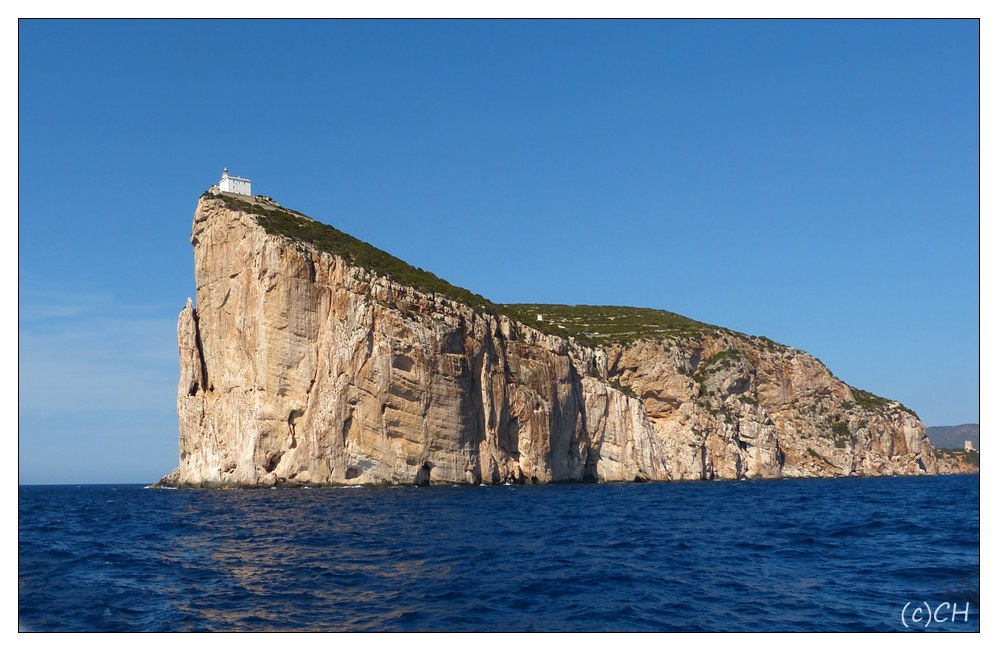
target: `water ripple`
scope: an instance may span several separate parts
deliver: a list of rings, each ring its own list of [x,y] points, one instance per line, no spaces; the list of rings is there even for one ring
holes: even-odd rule
[[[937,625],[937,630],[979,630],[979,482],[977,476],[871,479],[459,488],[329,489],[257,491],[154,491],[135,486],[19,487],[19,629],[53,631],[264,631],[268,630],[493,631],[877,631],[901,629],[900,610],[907,601],[971,603],[970,621]]]

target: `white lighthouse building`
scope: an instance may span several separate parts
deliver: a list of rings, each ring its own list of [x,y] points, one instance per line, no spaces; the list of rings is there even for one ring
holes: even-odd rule
[[[219,190],[224,192],[243,195],[252,196],[251,189],[251,180],[238,177],[229,176],[227,168],[224,168],[222,178],[219,184]]]

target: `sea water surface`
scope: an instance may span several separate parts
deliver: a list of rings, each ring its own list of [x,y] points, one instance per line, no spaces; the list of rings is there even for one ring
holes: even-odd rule
[[[41,631],[793,631],[979,630],[979,477],[944,477],[479,487],[279,489],[275,490],[165,490],[131,486],[19,486],[19,628]],[[935,621],[911,621],[915,606],[937,608]],[[968,616],[938,610],[941,603],[956,603]]]

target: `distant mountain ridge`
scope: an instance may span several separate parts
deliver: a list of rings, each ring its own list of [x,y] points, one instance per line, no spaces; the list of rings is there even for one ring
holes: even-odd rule
[[[935,447],[942,448],[963,449],[965,441],[970,440],[976,450],[980,450],[980,424],[964,424],[963,425],[926,427],[926,433],[931,442]]]

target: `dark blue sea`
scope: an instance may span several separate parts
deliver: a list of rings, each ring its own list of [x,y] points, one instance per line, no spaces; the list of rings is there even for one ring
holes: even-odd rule
[[[19,486],[19,628],[30,631],[626,631],[979,631],[979,477],[973,476],[902,478],[478,487],[281,489],[277,490],[164,490],[132,486]]]

